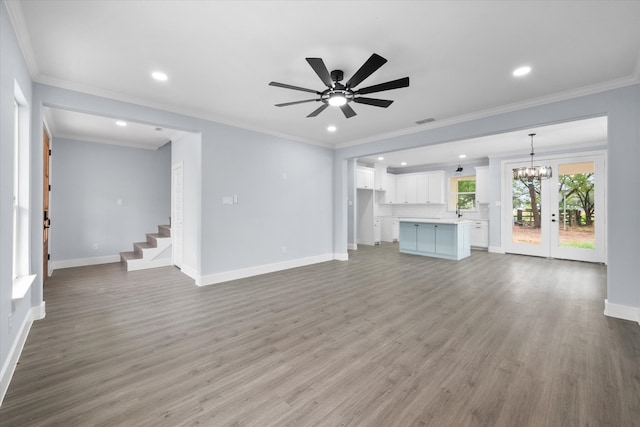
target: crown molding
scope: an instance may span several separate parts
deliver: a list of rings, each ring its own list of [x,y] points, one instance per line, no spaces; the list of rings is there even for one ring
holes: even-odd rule
[[[148,144],[125,142],[117,140],[107,139],[88,137],[80,139],[77,135],[68,134],[64,133],[60,133],[56,135],[56,140],[62,140],[73,141],[83,143],[92,143],[118,146],[127,148],[131,148],[149,150],[153,151],[157,150],[163,146],[167,144],[168,140],[161,143],[150,143]]]
[[[23,13],[21,2],[16,0],[4,0],[6,8],[20,47],[32,80],[35,80],[39,73],[39,69],[29,35]]]
[[[200,112],[188,109],[178,108],[174,105],[170,105],[150,102],[144,99],[135,97],[121,93],[107,90],[45,75],[42,75],[33,81],[41,84],[82,93],[137,105],[203,120],[217,123],[281,138],[298,142],[329,148],[334,148],[334,144],[328,144],[313,140],[293,136],[258,127],[248,125],[245,123],[230,120],[219,116],[204,114]],[[189,131],[196,131],[194,128]]]

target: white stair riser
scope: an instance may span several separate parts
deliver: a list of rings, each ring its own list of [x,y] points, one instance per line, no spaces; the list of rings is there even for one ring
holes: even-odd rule
[[[171,238],[163,238],[161,239],[157,239],[157,246],[150,248],[142,248],[134,245],[134,251],[142,256],[142,258],[151,259],[155,258],[159,254],[167,248],[171,246]]]
[[[136,257],[132,259],[130,256],[121,256],[121,261],[125,266],[127,271],[132,271],[171,265],[171,250],[172,240],[170,236],[170,228],[166,226],[158,226],[158,233],[150,234],[146,234],[146,245],[142,242],[133,244],[133,251]],[[145,247],[147,245],[152,247]]]

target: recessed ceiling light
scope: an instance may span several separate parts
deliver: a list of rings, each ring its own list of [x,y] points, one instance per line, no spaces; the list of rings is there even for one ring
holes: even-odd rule
[[[122,127],[123,127],[127,126],[127,122],[121,120],[117,120],[119,121],[116,121],[116,125]]]
[[[529,74],[531,71],[531,67],[529,66],[523,66],[518,68],[513,71],[513,76],[519,77],[522,76]]]
[[[156,80],[161,81],[167,81],[168,79],[167,73],[166,75],[165,73],[158,71],[152,73],[152,77]]]
[[[401,166],[406,166],[407,164],[407,162],[401,162]]]
[[[384,157],[382,156],[378,157],[377,159],[380,161],[384,160]]]
[[[460,154],[459,157],[461,159],[466,158],[466,155],[464,154]]]
[[[327,130],[330,132],[335,132],[337,129],[337,127],[333,125],[331,125],[327,127]]]

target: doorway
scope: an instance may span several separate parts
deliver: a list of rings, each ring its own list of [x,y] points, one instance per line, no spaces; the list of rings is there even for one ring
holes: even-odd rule
[[[43,126],[43,253],[43,268],[42,273],[44,285],[49,275],[49,267],[48,263],[49,257],[49,231],[51,222],[49,215],[50,193],[50,157],[51,153],[50,148],[50,139],[45,126]]]
[[[553,173],[551,178],[530,180],[513,177],[513,169],[528,165],[527,161],[506,162],[503,169],[504,177],[503,243],[506,252],[528,255],[593,262],[606,262],[605,239],[606,232],[605,171],[605,153],[585,153],[585,154],[548,158],[543,161],[552,167]]]

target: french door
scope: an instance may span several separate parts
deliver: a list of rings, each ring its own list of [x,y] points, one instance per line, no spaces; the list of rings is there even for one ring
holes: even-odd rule
[[[604,154],[598,153],[548,159],[536,159],[540,164],[551,165],[553,172],[552,178],[530,180],[513,178],[513,169],[523,166],[527,166],[529,162],[508,162],[504,164],[504,202],[503,245],[506,252],[528,255],[595,262],[605,262],[606,253],[605,248],[605,168]]]

